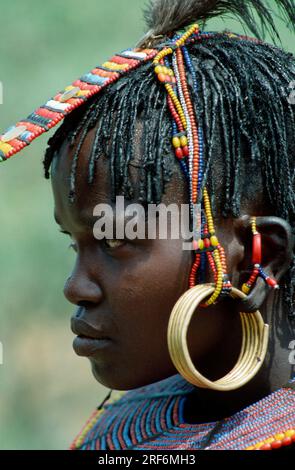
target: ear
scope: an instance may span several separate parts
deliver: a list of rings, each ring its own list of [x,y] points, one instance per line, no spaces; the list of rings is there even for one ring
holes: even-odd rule
[[[278,217],[270,216],[259,216],[256,221],[257,225],[257,231],[261,234],[262,258],[261,265],[266,274],[275,279],[279,285],[280,280],[289,268],[293,258],[294,242],[294,238],[290,224],[286,221]],[[237,266],[231,268],[238,270],[239,286],[240,286],[249,279],[253,268],[252,259],[252,244],[253,236],[251,228],[251,216],[244,216],[235,220],[234,225],[235,233],[244,248],[244,256],[242,262]],[[240,302],[239,308],[245,312],[253,312],[259,309],[266,299],[270,291],[272,290],[262,278],[258,277],[256,282],[251,291],[245,300]]]

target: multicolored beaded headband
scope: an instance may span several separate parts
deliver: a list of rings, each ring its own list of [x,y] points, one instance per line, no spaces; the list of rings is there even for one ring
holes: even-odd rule
[[[101,66],[96,67],[49,100],[26,118],[10,128],[0,136],[0,162],[4,162],[28,145],[39,136],[61,122],[63,118],[102,90],[144,63],[153,60],[154,70],[157,78],[163,85],[167,93],[167,104],[171,114],[173,127],[172,144],[189,186],[191,215],[193,220],[195,260],[190,274],[189,287],[195,287],[198,273],[200,283],[205,279],[206,260],[214,276],[215,290],[204,306],[212,305],[222,295],[227,295],[232,288],[227,272],[225,253],[216,236],[209,194],[204,182],[204,168],[203,131],[196,118],[188,83],[188,73],[191,77],[193,88],[197,91],[198,83],[187,45],[192,42],[205,40],[219,33],[200,32],[198,24],[193,24],[183,31],[178,32],[168,43],[160,45],[153,49],[129,49],[115,55]],[[269,280],[255,258],[255,268],[249,281],[244,286],[244,292],[249,291],[259,274],[271,285]],[[258,40],[230,33],[222,33],[233,39],[245,39],[258,42]],[[278,287],[273,280],[272,287]]]

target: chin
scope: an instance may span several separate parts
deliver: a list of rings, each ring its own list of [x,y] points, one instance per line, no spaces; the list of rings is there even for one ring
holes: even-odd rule
[[[90,360],[92,373],[97,382],[106,387],[110,389],[121,391],[125,391],[130,390],[139,386],[135,380],[134,382],[134,375],[133,378],[124,375],[124,370],[120,367],[119,372],[116,367],[105,364],[99,363],[92,359]]]
[[[143,369],[142,366],[137,374],[136,371],[136,367],[129,366],[124,368],[121,363],[118,368],[116,366],[95,361],[95,359],[90,359],[92,373],[95,379],[102,385],[113,390],[126,391],[145,386],[165,379],[177,373],[175,368],[165,371],[165,373],[143,373]],[[131,372],[131,374],[123,374],[126,370]]]

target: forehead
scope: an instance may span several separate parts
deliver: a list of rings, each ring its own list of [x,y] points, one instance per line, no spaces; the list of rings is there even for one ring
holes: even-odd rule
[[[71,181],[73,177],[72,171],[74,162],[76,166],[75,185],[77,195],[76,200],[76,204],[82,204],[83,201],[87,202],[97,198],[104,199],[104,202],[110,202],[110,187],[111,181],[109,169],[109,162],[103,154],[98,160],[96,166],[96,171],[99,176],[99,182],[95,182],[91,186],[88,182],[89,168],[89,159],[91,151],[95,132],[95,128],[89,131],[83,144],[79,151],[79,154],[75,157],[78,147],[79,137],[72,147],[66,139],[59,150],[55,155],[51,167],[51,178],[53,190],[55,195],[67,200],[71,187]]]
[[[74,204],[70,203],[68,198],[70,190],[71,174],[72,166],[79,143],[79,135],[73,147],[69,145],[68,141],[64,142],[59,151],[55,156],[52,163],[51,172],[51,178],[57,215],[60,213],[73,212],[76,218],[81,220],[84,214],[86,220],[93,212],[93,208],[98,204],[109,204],[114,207],[115,203],[111,198],[111,189],[112,185],[111,170],[111,162],[107,155],[101,155],[95,163],[95,177],[93,182],[89,184],[89,159],[92,150],[97,126],[89,131],[84,142],[79,151],[79,155],[76,161],[76,174],[75,178],[76,196]],[[129,163],[129,173],[131,183],[135,189],[135,193],[134,198],[125,204],[138,202],[138,193],[136,190],[139,181],[141,168],[144,156],[142,150],[143,125],[141,121],[138,121],[135,127],[134,138],[134,155],[132,159]],[[167,183],[165,193],[162,198],[161,202],[166,204],[175,203],[187,203],[188,191],[184,179],[178,166],[178,161],[173,166],[171,180]],[[118,189],[117,195],[123,193]]]

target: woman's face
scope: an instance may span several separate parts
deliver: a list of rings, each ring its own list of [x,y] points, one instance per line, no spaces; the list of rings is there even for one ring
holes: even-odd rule
[[[94,375],[99,382],[109,388],[125,390],[134,388],[158,381],[177,373],[169,355],[167,343],[167,329],[170,313],[175,303],[188,286],[188,280],[193,258],[192,252],[182,250],[182,240],[165,239],[123,241],[115,240],[97,240],[93,234],[93,227],[97,217],[93,216],[93,209],[98,204],[104,203],[111,204],[110,195],[110,176],[108,159],[102,158],[98,161],[96,177],[93,185],[87,184],[88,168],[88,159],[93,139],[92,130],[83,145],[78,164],[76,186],[76,200],[71,205],[68,201],[70,168],[75,147],[71,148],[66,142],[52,164],[52,182],[55,204],[55,216],[61,228],[71,236],[76,254],[76,261],[70,278],[66,281],[64,292],[67,299],[77,306],[72,318],[72,331],[79,337],[74,340],[73,347],[77,354],[89,357]],[[193,319],[188,340],[192,357],[200,358],[216,339],[219,333],[220,322],[215,322],[216,330],[206,326],[208,314]],[[173,176],[162,202],[184,202],[186,189],[180,189],[178,180],[177,187]],[[202,334],[197,341],[193,334],[201,328]],[[106,336],[109,340],[97,340]]]

